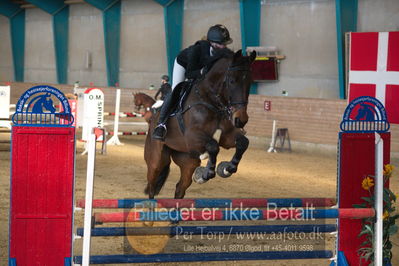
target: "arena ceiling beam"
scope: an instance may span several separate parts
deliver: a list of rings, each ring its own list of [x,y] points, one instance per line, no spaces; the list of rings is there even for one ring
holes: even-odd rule
[[[347,95],[346,94],[346,86],[345,63],[345,32],[357,32],[357,22],[358,4],[358,0],[336,0],[336,28],[337,35],[338,69],[339,95],[341,99],[345,99]]]
[[[183,20],[184,10],[184,0],[153,0],[164,7],[164,22],[165,30],[166,50],[167,56],[168,70],[169,76],[172,76],[172,72],[175,59],[182,47]]]
[[[11,17],[20,11],[21,9],[18,5],[14,3],[9,0],[5,0],[7,1],[0,1],[0,14],[5,16],[9,18]]]
[[[244,56],[246,53],[246,48],[249,46],[259,46],[260,42],[260,22],[261,0],[239,0],[240,8],[240,19],[241,31],[242,49]],[[257,83],[253,83],[250,90],[250,94],[257,94]]]
[[[14,80],[20,82],[24,82],[24,64],[25,30],[25,10],[20,8],[18,5],[9,0],[4,0],[0,2],[0,14],[5,16],[9,18],[12,50],[13,61],[14,75]]]
[[[67,84],[68,56],[69,16],[69,6],[65,4],[63,0],[25,0],[53,16],[53,34],[55,50],[56,68],[57,75],[57,79],[58,83],[63,84]]]
[[[119,77],[120,55],[120,40],[121,18],[121,0],[84,0],[89,4],[101,10],[103,14],[104,40],[106,64],[107,68],[107,76],[108,86],[119,86]]]

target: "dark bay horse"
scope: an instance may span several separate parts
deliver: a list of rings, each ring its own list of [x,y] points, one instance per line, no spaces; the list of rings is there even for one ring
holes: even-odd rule
[[[150,96],[144,93],[133,93],[134,99],[135,111],[139,113],[140,111],[141,113],[141,109],[145,109],[144,110],[143,116],[147,122],[149,122],[151,118],[152,114],[151,107],[156,101]]]
[[[214,177],[216,173],[222,177],[228,177],[237,171],[238,165],[249,144],[248,140],[244,135],[243,128],[248,120],[247,108],[251,76],[250,67],[257,54],[253,51],[250,56],[243,56],[241,50],[235,53],[229,50],[221,58],[217,60],[203,79],[194,84],[183,106],[185,111],[182,117],[185,125],[184,134],[180,128],[176,116],[170,118],[167,125],[168,130],[165,141],[152,140],[151,136],[157,122],[158,114],[150,121],[149,132],[146,139],[144,156],[147,166],[147,179],[148,183],[145,191],[151,199],[159,193],[169,174],[171,159],[179,166],[181,174],[180,179],[176,186],[175,198],[183,198],[186,190],[191,184],[193,180],[198,183],[203,183]],[[235,147],[236,151],[230,162],[220,162],[216,170],[216,161],[220,146],[226,149]],[[209,157],[206,167],[201,167],[201,158],[206,153]],[[184,86],[182,82],[179,86]]]

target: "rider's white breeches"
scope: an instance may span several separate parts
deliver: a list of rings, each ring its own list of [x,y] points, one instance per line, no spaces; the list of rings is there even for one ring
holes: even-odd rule
[[[160,100],[157,100],[152,106],[152,108],[157,108],[161,107],[164,101]]]
[[[181,81],[182,83],[185,79],[185,71],[186,71],[184,67],[180,65],[177,61],[177,59],[175,59],[173,71],[172,87],[172,91]]]

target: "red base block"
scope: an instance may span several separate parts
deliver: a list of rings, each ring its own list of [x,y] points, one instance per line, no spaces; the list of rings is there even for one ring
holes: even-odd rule
[[[369,192],[362,188],[362,182],[364,178],[371,175],[375,175],[375,133],[340,133],[339,175],[340,173],[338,186],[339,200],[339,208],[353,208],[353,205],[363,203],[362,197],[370,197]],[[363,259],[362,261],[357,253],[360,246],[365,240],[365,236],[358,237],[362,226],[362,220],[348,219],[339,219],[338,250],[343,251],[348,261],[349,265],[369,265]],[[381,136],[384,142],[384,164],[389,164],[390,160],[390,133],[382,133]]]
[[[14,261],[18,266],[29,265],[64,265],[66,259],[71,258],[72,246],[73,210],[74,160],[75,150],[74,142],[75,138],[75,128],[28,127],[14,126],[12,130],[12,150],[10,227],[10,261]]]

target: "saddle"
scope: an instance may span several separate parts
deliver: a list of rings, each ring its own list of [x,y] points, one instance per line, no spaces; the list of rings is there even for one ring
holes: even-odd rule
[[[178,90],[177,92],[173,91],[172,97],[176,97],[177,98],[173,99],[177,104],[172,105],[170,117],[176,116],[181,132],[184,134],[185,130],[185,127],[183,119],[183,114],[191,108],[191,106],[184,107],[184,103],[185,103],[192,88],[196,82],[196,80],[188,80],[190,81],[185,81],[179,84],[174,90]]]
[[[223,57],[225,53],[229,52],[231,51],[227,48],[221,49],[215,52],[215,54],[211,57],[209,57],[203,69],[203,73],[202,73],[201,77],[182,82],[176,86],[172,92],[172,97],[171,102],[170,117],[176,116],[181,132],[184,134],[185,130],[185,127],[183,119],[183,114],[189,110],[192,106],[190,105],[185,107],[184,104],[187,99],[190,92],[194,86],[196,84],[204,79],[206,75],[211,69],[214,64],[221,58]],[[202,104],[206,106],[211,109],[216,109],[207,103],[199,102],[195,104]]]

